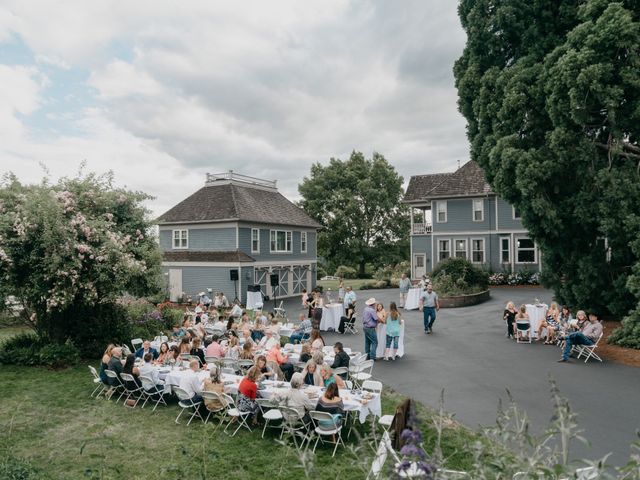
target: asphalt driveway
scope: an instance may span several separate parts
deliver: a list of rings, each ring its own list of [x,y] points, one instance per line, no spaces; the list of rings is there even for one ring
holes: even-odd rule
[[[474,307],[440,310],[432,335],[423,334],[422,315],[418,310],[403,312],[405,323],[405,357],[394,362],[376,362],[373,376],[397,391],[433,407],[437,406],[441,392],[445,390],[445,408],[464,424],[472,426],[494,424],[499,397],[505,399],[507,388],[520,407],[527,411],[534,429],[546,426],[551,416],[549,377],[555,379],[563,395],[568,398],[591,445],[576,444],[573,450],[576,457],[600,458],[611,451],[610,463],[623,464],[628,460],[630,443],[637,438],[635,433],[640,427],[640,369],[608,362],[583,362],[574,360],[568,364],[557,363],[560,353],[558,347],[540,344],[518,344],[506,338],[502,312],[509,299],[517,304],[532,303],[535,297],[549,304],[552,292],[539,288],[492,289],[490,301]],[[322,332],[329,344],[339,340],[347,346],[362,352],[364,346],[360,315],[358,321],[359,335],[344,335]],[[386,305],[391,301],[397,301],[397,290],[357,291],[360,311],[365,299],[372,296]],[[290,318],[300,311],[299,299],[290,299],[286,303]]]

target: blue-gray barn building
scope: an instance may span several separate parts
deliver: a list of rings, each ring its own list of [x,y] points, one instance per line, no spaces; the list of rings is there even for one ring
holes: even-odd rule
[[[224,292],[230,301],[236,296],[245,304],[248,285],[260,285],[262,293],[271,297],[283,298],[301,294],[302,290],[315,288],[317,264],[316,232],[321,226],[303,211],[278,192],[275,181],[264,180],[229,172],[222,174],[207,174],[205,186],[162,215],[157,219],[160,246],[163,253],[163,269],[170,298],[173,302],[183,294],[196,298],[198,292],[209,290]],[[279,276],[279,286],[271,287],[269,277],[272,273]],[[232,270],[238,270],[238,281],[231,280]]]
[[[488,268],[495,272],[520,270],[524,268],[540,271],[540,256],[537,246],[523,226],[518,211],[492,191],[480,166],[474,161],[469,161],[454,172],[412,176],[403,201],[411,207],[411,268],[412,278],[417,279],[432,271],[438,262],[449,257],[464,257],[481,267]]]

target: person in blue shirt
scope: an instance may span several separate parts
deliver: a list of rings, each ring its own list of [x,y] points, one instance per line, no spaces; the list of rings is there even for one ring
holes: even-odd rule
[[[157,359],[159,354],[157,350],[151,347],[149,341],[144,341],[142,347],[138,349],[135,353],[135,357],[138,358],[144,358],[145,353],[151,353],[153,360]]]
[[[386,361],[390,359],[395,360],[398,347],[401,326],[404,322],[400,315],[395,302],[391,302],[389,306],[389,313],[386,322],[386,345],[384,359]]]

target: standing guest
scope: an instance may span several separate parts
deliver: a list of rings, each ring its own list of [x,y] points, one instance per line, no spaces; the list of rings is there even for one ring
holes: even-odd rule
[[[208,378],[205,378],[203,386],[203,391],[212,392],[219,394],[221,398],[211,399],[205,398],[204,403],[206,408],[211,411],[216,411],[227,406],[223,396],[224,392],[224,386],[220,378],[220,372],[217,365],[210,365],[210,374]]]
[[[571,333],[565,337],[565,344],[562,357],[558,362],[569,362],[569,355],[574,345],[583,345],[590,346],[595,344],[598,340],[603,332],[602,324],[598,320],[598,315],[593,311],[589,313],[589,319],[588,323],[584,323],[581,331]]]
[[[344,303],[345,291],[344,281],[341,277],[339,280],[338,289],[338,300],[340,303]]]
[[[420,301],[420,309],[423,313],[424,330],[426,334],[432,334],[432,328],[436,318],[436,312],[440,309],[438,295],[434,292],[431,284],[428,284],[425,291],[421,294]]]
[[[312,329],[312,322],[301,313],[299,316],[300,323],[298,327],[293,331],[289,338],[291,343],[294,344],[300,343],[303,339],[308,338],[311,333]]]
[[[273,362],[278,365],[280,369],[283,372],[285,381],[290,381],[292,374],[293,376],[294,369],[293,365],[288,361],[288,356],[282,354],[281,347],[279,343],[275,343],[268,352],[266,356],[267,362]]]
[[[158,352],[156,349],[152,348],[149,341],[145,340],[143,343],[142,347],[139,348],[135,353],[135,357],[138,358],[142,359],[146,353],[151,353],[154,360],[159,356]]]
[[[347,286],[345,289],[346,291],[343,302],[343,306],[345,310],[345,314],[348,314],[348,309],[351,308],[355,311],[356,300],[357,300],[356,294],[353,290],[351,286]]]
[[[308,308],[308,297],[307,290],[303,288],[301,296],[301,302],[303,310]]]
[[[190,351],[190,355],[197,357],[200,363],[200,366],[206,365],[205,354],[202,348],[201,347],[201,342],[200,338],[195,338],[192,342],[192,348]]]
[[[399,283],[399,294],[400,300],[399,304],[400,308],[404,308],[405,306],[407,295],[411,284],[410,280],[405,273],[402,273]]]
[[[401,326],[404,322],[400,315],[395,303],[391,301],[390,306],[390,310],[387,317],[386,332],[386,347],[384,357],[385,361],[390,358],[394,361],[396,359],[396,355],[398,348],[399,339]]]
[[[117,374],[118,378],[123,371],[122,356],[122,347],[116,347],[111,350],[111,357],[108,363],[108,369],[113,371]],[[117,379],[111,378],[109,376],[109,383],[112,387],[118,385]]]
[[[153,366],[152,361],[153,357],[149,352],[143,357],[144,363],[139,369],[140,377],[144,391],[150,394],[157,394],[164,391],[164,387],[163,383],[160,379],[158,369]],[[146,379],[151,380],[150,384]]]
[[[375,298],[369,298],[365,303],[365,308],[363,312],[363,322],[365,341],[365,351],[368,360],[375,360],[378,342],[376,329],[378,321],[378,318],[374,307],[376,303]]]
[[[104,384],[109,384],[109,378],[106,374],[104,370],[109,369],[109,363],[112,357],[112,352],[115,347],[115,344],[109,344],[106,348],[103,354],[101,361],[100,367],[99,376],[101,380]]]
[[[302,346],[300,357],[300,363],[305,363],[312,358],[311,346],[310,343],[303,343]]]
[[[257,367],[251,367],[248,371],[246,376],[241,381],[238,387],[237,404],[238,409],[242,412],[250,412],[253,417],[255,423],[255,417],[258,413],[259,407],[256,401],[257,395],[257,381],[261,375]]]
[[[378,320],[378,324],[382,324],[386,323],[387,315],[387,313],[382,303],[377,303],[376,306],[376,313]]]
[[[157,365],[163,365],[167,363],[169,354],[169,346],[167,342],[162,342],[160,346],[160,351],[156,360]]]
[[[196,403],[202,401],[201,393],[203,388],[203,382],[200,375],[199,360],[194,359],[189,362],[189,368],[181,378],[179,386],[182,389],[187,393],[189,399],[192,403]]]
[[[326,364],[322,364],[320,367],[320,373],[323,379],[323,383],[326,388],[331,384],[334,383],[340,388],[344,388],[345,386],[344,382],[340,376],[334,375],[332,370],[330,366]]]
[[[132,375],[134,381],[134,385],[129,382],[124,382],[126,387],[130,389],[134,389],[141,386],[141,383],[139,379],[140,372],[139,368],[135,366],[135,362],[136,358],[135,355],[131,353],[127,355],[124,366],[123,365],[122,373]]]
[[[322,351],[323,347],[325,346],[325,342],[318,329],[312,329],[309,340],[311,347],[312,352],[317,351]]]
[[[334,345],[334,361],[330,368],[334,369],[339,368],[344,368],[342,367],[348,368],[350,363],[350,358],[348,354],[344,350],[342,342],[336,342]],[[339,375],[344,379],[346,379],[347,375],[346,373]]]
[[[224,349],[219,342],[219,336],[214,336],[211,343],[207,346],[206,351],[206,357],[224,358],[225,353]]]
[[[334,383],[330,383],[316,405],[316,411],[325,412],[332,415],[332,421],[324,422],[318,422],[318,426],[323,429],[332,430],[341,424],[344,413],[344,405],[339,395],[339,391],[338,386]]]
[[[507,331],[506,335],[509,339],[514,337],[514,327],[515,318],[517,311],[515,305],[511,300],[506,305],[504,310],[503,317],[507,325]]]
[[[303,380],[304,384],[314,386],[323,386],[323,380],[319,370],[316,363],[312,360],[308,360],[302,372]]]
[[[528,340],[530,332],[530,321],[529,316],[526,311],[526,305],[522,303],[515,317],[516,327],[516,337],[522,339],[523,332],[529,332],[524,338]]]

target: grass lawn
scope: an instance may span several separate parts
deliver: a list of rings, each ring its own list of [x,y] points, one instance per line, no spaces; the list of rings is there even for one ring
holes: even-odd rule
[[[9,326],[11,327],[0,328],[0,342],[17,334],[28,331],[32,331],[29,327],[23,326]]]
[[[318,280],[317,283],[318,286],[322,286],[325,292],[330,288],[333,292],[338,290],[339,280]],[[364,283],[372,281],[372,279],[344,279],[343,281],[345,286],[351,286],[355,290],[359,290]]]
[[[0,443],[0,468],[18,457],[28,460],[38,472],[34,478],[67,479],[85,478],[142,479],[150,478],[177,479],[213,478],[221,474],[230,479],[268,478],[277,479],[304,479],[304,473],[294,449],[276,444],[276,430],[268,431],[264,439],[260,439],[260,432],[240,432],[233,439],[220,431],[213,434],[213,425],[194,421],[188,428],[184,421],[179,426],[173,422],[178,411],[175,401],[169,402],[169,407],[160,407],[153,413],[150,408],[132,410],[114,402],[89,397],[92,387],[86,363],[73,368],[57,371],[31,367],[1,366],[0,373],[2,400],[0,404],[0,427],[3,433]],[[372,452],[366,447],[358,451],[340,451],[332,460],[328,446],[319,446],[312,478],[365,478]],[[451,425],[443,434],[443,452],[449,467],[463,469],[469,465],[468,443],[476,435],[457,425]],[[429,428],[429,418],[432,413],[421,407],[419,411],[425,433],[425,447],[429,452],[435,440],[435,432]],[[402,397],[387,392],[383,398],[383,412],[391,413]],[[356,447],[358,442],[353,435],[346,445]]]

